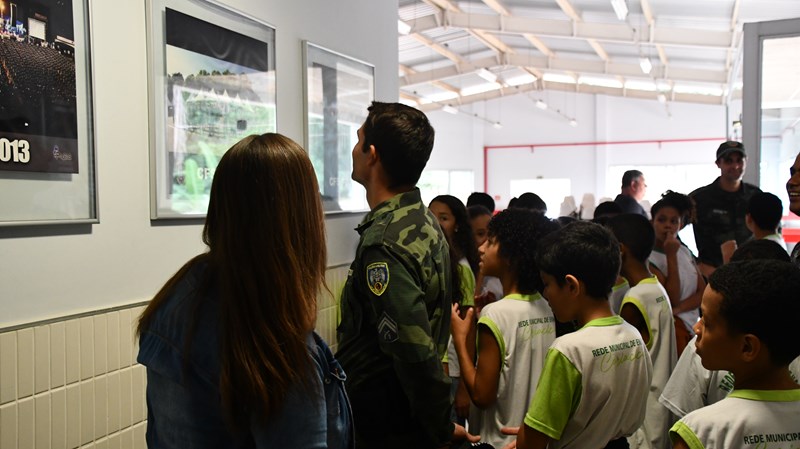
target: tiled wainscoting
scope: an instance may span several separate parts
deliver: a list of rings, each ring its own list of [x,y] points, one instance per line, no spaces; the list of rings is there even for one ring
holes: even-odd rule
[[[0,330],[0,449],[54,448],[145,449],[146,410],[145,399],[146,373],[144,367],[136,363],[137,341],[134,337],[135,324],[144,307],[144,302],[125,307],[102,310],[92,313]],[[317,327],[318,333],[335,348],[337,313],[336,300],[347,277],[348,265],[328,268],[326,281],[333,296],[323,292],[320,297]]]

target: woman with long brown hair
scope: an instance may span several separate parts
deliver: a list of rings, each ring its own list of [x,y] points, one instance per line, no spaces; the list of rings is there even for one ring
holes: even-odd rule
[[[246,137],[229,149],[220,161],[214,177],[203,235],[208,251],[188,261],[158,292],[139,320],[140,349],[138,361],[147,367],[148,448],[247,448],[251,447],[352,448],[350,409],[343,388],[344,374],[325,343],[314,333],[317,297],[324,282],[326,251],[324,221],[315,174],[306,152],[295,142],[277,133]]]

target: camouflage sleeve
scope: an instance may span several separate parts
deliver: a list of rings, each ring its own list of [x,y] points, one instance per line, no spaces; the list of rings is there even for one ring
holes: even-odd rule
[[[392,359],[394,370],[408,400],[412,412],[420,423],[431,442],[431,446],[444,444],[452,439],[453,425],[450,420],[451,401],[450,396],[450,381],[444,373],[436,341],[434,341],[422,284],[421,271],[409,260],[385,247],[380,246],[366,249],[363,254],[365,273],[353,275],[366,276],[370,305],[375,313],[380,349]]]

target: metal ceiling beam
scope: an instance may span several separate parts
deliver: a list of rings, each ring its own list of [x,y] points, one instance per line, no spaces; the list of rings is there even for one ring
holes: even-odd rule
[[[545,89],[590,94],[602,94],[612,96],[644,99],[656,101],[658,92],[653,92],[619,88],[550,82],[546,82]],[[540,90],[535,83],[525,85],[503,88],[479,94],[461,97],[458,101],[458,105],[463,105],[500,98],[506,96],[516,95]],[[723,104],[722,97],[693,94],[674,93],[669,101],[704,104]],[[441,109],[445,103],[430,103],[419,105],[419,109],[425,112],[435,111]]]
[[[582,22],[582,18],[580,12],[567,0],[555,0],[558,5],[565,14],[572,20],[576,22]]]
[[[442,11],[443,24],[439,24],[435,17],[422,17],[412,21],[412,32],[422,32],[438,28],[443,25],[453,27],[491,32],[523,35],[532,34],[539,36],[572,39],[595,39],[600,42],[611,42],[633,44],[639,44],[636,34],[627,24],[617,23],[604,24],[598,23],[574,23],[565,21],[512,16],[504,16]],[[650,43],[671,46],[700,47],[726,49],[731,45],[732,33],[728,31],[715,31],[666,27],[655,27]],[[643,35],[650,35],[650,25],[641,30]]]
[[[439,88],[448,91],[456,93],[460,96],[460,89],[457,88],[440,80],[435,80],[431,79],[429,82]],[[401,64],[399,66],[399,70],[403,72],[405,77],[406,78],[415,75],[419,72],[409,67]]]
[[[503,16],[510,16],[511,14],[504,4],[499,0],[482,0],[485,5],[489,6],[493,10],[499,14]]]
[[[488,58],[454,65],[406,76],[400,81],[401,87],[430,82],[432,80],[454,77],[484,68],[502,65],[525,67],[541,70],[571,71],[581,74],[593,74],[639,78],[644,78],[638,63],[626,63],[557,58],[535,57],[524,55],[510,54],[505,56],[499,65],[495,58]],[[662,67],[653,67],[650,77],[657,79],[668,79],[677,81],[719,83],[723,84],[727,82],[727,71],[704,70],[684,68],[672,66],[668,68]]]
[[[526,33],[522,36],[538,49],[542,53],[549,57],[555,57],[555,53],[545,44],[537,37],[532,34]]]
[[[587,41],[592,48],[594,49],[597,54],[603,61],[608,62],[610,61],[609,55],[602,46],[602,45],[598,43],[595,39],[588,39]]]

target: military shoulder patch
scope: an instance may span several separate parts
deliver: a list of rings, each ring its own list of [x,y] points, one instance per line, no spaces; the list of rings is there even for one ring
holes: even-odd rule
[[[377,262],[368,265],[366,270],[367,284],[374,295],[381,296],[385,291],[389,282],[389,270],[387,262]]]

